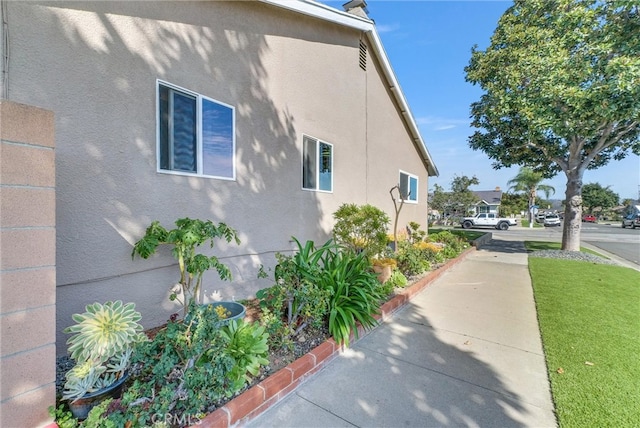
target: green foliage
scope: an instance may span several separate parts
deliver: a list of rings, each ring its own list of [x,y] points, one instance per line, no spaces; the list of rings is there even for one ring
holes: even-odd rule
[[[219,321],[213,305],[199,305],[191,304],[184,320],[168,322],[167,326],[158,332],[152,341],[139,344],[136,348],[132,357],[132,376],[134,380],[123,393],[120,406],[108,416],[111,420],[135,421],[137,425],[151,424],[153,414],[193,415],[208,411],[210,405],[225,397],[230,397],[237,391],[231,383],[227,376],[234,366],[234,360],[226,351],[227,343],[221,332]]]
[[[334,238],[337,243],[355,252],[365,251],[369,257],[374,257],[383,252],[387,244],[387,228],[390,220],[386,213],[379,209],[371,205],[342,204],[333,216],[336,221],[333,231]]]
[[[80,426],[90,428],[119,428],[115,421],[106,418],[107,414],[107,410],[113,401],[114,400],[110,398],[101,402],[101,403],[91,409],[86,418]]]
[[[510,193],[503,193],[499,209],[501,217],[502,216],[518,215],[522,212],[526,213],[529,209],[528,199],[527,195]]]
[[[258,376],[261,367],[269,363],[267,342],[268,338],[265,328],[256,323],[245,323],[243,319],[238,321],[232,320],[229,324],[222,329],[222,335],[228,342],[225,352],[229,354],[234,360],[234,366],[227,375],[234,390],[238,390],[245,386],[245,384],[251,380],[251,376]]]
[[[283,345],[290,344],[290,340],[299,334],[308,326],[318,327],[323,323],[328,312],[328,305],[329,291],[319,285],[319,278],[322,272],[322,263],[323,255],[337,247],[329,241],[317,249],[313,241],[307,241],[304,246],[294,237],[299,250],[292,256],[286,256],[278,253],[276,256],[278,263],[275,268],[275,284],[271,287],[257,291],[256,296],[260,302],[261,309],[268,311],[265,325],[272,339],[277,331],[280,337],[274,340],[283,340]],[[280,344],[270,339],[270,344],[275,347]],[[286,319],[286,323],[281,322],[282,318]]]
[[[620,200],[619,195],[610,189],[610,186],[603,187],[598,183],[588,183],[583,185],[582,192],[582,197],[583,203],[586,208],[588,213],[593,213],[594,208],[600,208],[602,211],[617,206]]]
[[[65,404],[59,404],[57,407],[53,406],[48,406],[48,412],[50,416],[54,419],[59,428],[74,428],[78,427],[78,420],[74,418],[71,412]]]
[[[427,236],[427,232],[423,230],[420,229],[420,225],[417,223],[412,221],[408,225],[409,234],[409,238],[412,243],[415,243],[423,241],[426,237]]]
[[[524,211],[528,213],[530,222],[532,219],[532,213],[529,207],[535,205],[538,191],[543,191],[548,199],[550,193],[555,193],[555,189],[549,185],[541,184],[541,182],[544,178],[543,174],[535,171],[529,167],[521,167],[517,175],[506,183],[511,186],[510,190],[526,195],[528,199],[528,203]]]
[[[449,231],[444,230],[440,232],[429,235],[428,240],[431,242],[435,242],[445,244],[443,248],[450,248],[454,250],[457,254],[452,257],[446,257],[449,258],[455,258],[461,252],[469,247],[469,243],[466,238],[458,235]]]
[[[451,183],[451,192],[446,192],[444,188],[436,184],[434,187],[433,197],[431,203],[431,207],[438,210],[442,215],[466,215],[471,206],[478,202],[477,196],[470,190],[470,186],[479,184],[479,180],[475,177],[459,176],[455,175]]]
[[[222,280],[231,280],[231,273],[227,266],[220,262],[216,256],[207,256],[195,252],[197,248],[209,242],[211,248],[213,248],[215,239],[223,239],[227,242],[235,241],[236,245],[240,243],[235,230],[222,223],[216,224],[209,220],[205,221],[197,219],[183,218],[175,221],[176,228],[168,231],[157,221],[153,221],[147,229],[145,234],[134,246],[132,253],[132,259],[136,254],[145,259],[154,254],[160,245],[168,245],[172,247],[172,254],[178,262],[180,273],[179,283],[181,287],[182,300],[185,316],[190,302],[201,303],[201,287],[203,274],[210,269],[215,269]],[[181,300],[175,291],[171,296],[171,300]]]
[[[585,170],[598,168],[613,160],[622,159],[630,153],[640,154],[640,37],[630,37],[640,32],[640,11],[636,1],[555,0],[517,0],[501,18],[486,50],[473,49],[469,65],[465,68],[467,81],[480,86],[485,93],[471,107],[472,125],[478,129],[469,139],[470,148],[485,152],[497,168],[519,165],[530,167],[547,179],[562,171],[567,178],[563,249],[575,250],[580,246],[581,188]]]
[[[142,325],[137,322],[141,319],[140,313],[135,310],[135,303],[124,304],[118,300],[101,304],[97,302],[86,306],[86,312],[71,316],[76,323],[63,331],[72,335],[67,341],[71,358],[75,360],[76,364],[66,375],[66,380],[63,393],[63,399],[76,400],[84,395],[107,387],[114,383],[122,377],[129,366],[129,362],[133,345],[146,340]]]
[[[350,251],[341,251],[327,251],[323,257],[323,268],[319,280],[320,286],[331,291],[329,306],[329,332],[338,343],[343,343],[348,347],[350,334],[354,332],[356,339],[358,335],[356,325],[357,321],[365,328],[370,328],[378,324],[373,315],[378,313],[380,303],[383,297],[377,277],[372,270],[366,253],[355,254]]]
[[[390,277],[385,283],[385,285],[389,284],[392,288],[397,288],[395,287],[401,288],[405,287],[407,285],[408,281],[406,277],[400,270],[396,269],[392,273]]]
[[[397,243],[396,258],[398,264],[398,268],[405,276],[410,277],[418,275],[429,270],[431,265],[425,256],[422,250],[409,241],[401,241]]]

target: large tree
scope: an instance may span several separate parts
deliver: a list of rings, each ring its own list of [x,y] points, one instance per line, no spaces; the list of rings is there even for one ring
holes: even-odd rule
[[[594,211],[594,209],[598,208],[602,211],[612,208],[618,205],[620,199],[618,194],[611,190],[609,186],[604,187],[598,183],[588,183],[583,186],[582,192],[583,204],[591,215]]]
[[[516,165],[528,166],[548,179],[562,170],[567,179],[562,249],[579,251],[582,210],[582,181],[585,170],[601,167],[613,159],[622,159],[631,152],[640,155],[640,21],[638,1],[560,0],[516,0],[501,18],[486,50],[473,49],[469,65],[465,68],[467,81],[480,86],[485,92],[471,107],[473,126],[479,129],[468,139],[471,148],[484,151],[494,162],[494,169]]]
[[[466,215],[470,207],[479,201],[478,197],[468,187],[480,184],[476,176],[471,177],[454,175],[451,184],[451,191],[447,192],[442,186],[435,184],[432,198],[430,204],[432,208],[438,210],[444,215]]]
[[[521,167],[517,175],[506,183],[510,186],[509,190],[526,194],[528,198],[528,216],[530,228],[533,226],[533,207],[535,204],[538,191],[545,192],[545,196],[548,200],[550,194],[555,193],[555,190],[552,186],[541,183],[544,178],[542,174],[529,167]]]

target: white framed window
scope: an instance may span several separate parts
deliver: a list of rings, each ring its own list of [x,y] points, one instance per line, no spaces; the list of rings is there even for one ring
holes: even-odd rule
[[[400,178],[399,183],[401,196],[405,202],[418,203],[418,176],[402,171],[400,171]]]
[[[208,177],[235,180],[235,111],[233,107],[171,84],[157,80],[157,158],[158,172]]]
[[[333,189],[333,145],[305,135],[303,138],[303,165],[302,180],[304,189],[331,192]]]

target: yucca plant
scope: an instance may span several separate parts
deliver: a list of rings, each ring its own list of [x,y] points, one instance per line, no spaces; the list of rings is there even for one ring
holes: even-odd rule
[[[121,378],[128,368],[133,345],[139,342],[147,340],[142,327],[138,322],[141,318],[141,314],[135,310],[135,303],[124,304],[120,300],[107,302],[103,304],[97,302],[86,306],[84,313],[71,316],[76,323],[63,331],[72,335],[67,341],[71,358],[77,363],[66,375],[66,380],[63,393],[63,399],[76,400],[87,394],[109,387]]]

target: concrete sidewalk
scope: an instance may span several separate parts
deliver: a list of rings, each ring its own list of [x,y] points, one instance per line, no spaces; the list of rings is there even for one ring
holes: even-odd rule
[[[458,426],[481,427],[555,427],[556,423],[542,349],[525,250],[522,242],[492,240],[480,250],[472,253],[419,294],[389,320],[361,339],[289,396],[246,425],[250,427],[439,427]]]

